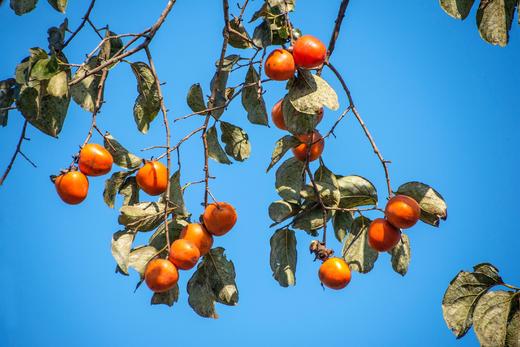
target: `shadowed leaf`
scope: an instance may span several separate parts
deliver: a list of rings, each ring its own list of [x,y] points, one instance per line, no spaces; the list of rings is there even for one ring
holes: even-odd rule
[[[158,91],[154,76],[150,67],[144,62],[131,63],[132,70],[138,82],[137,89],[139,94],[134,105],[134,119],[140,132],[147,133],[151,122],[155,119],[160,109],[160,100]]]
[[[349,265],[350,269],[362,273],[367,273],[372,270],[378,257],[378,252],[371,248],[368,243],[368,228],[372,221],[365,217],[358,217],[352,223],[350,232],[344,242],[342,252],[345,260]]]
[[[270,254],[270,264],[274,279],[283,287],[294,286],[296,283],[295,275],[297,258],[296,242],[295,231],[288,229],[280,229],[273,234],[270,240],[270,245],[271,249]]]
[[[410,243],[409,239],[407,235],[401,232],[401,240],[393,249],[388,252],[391,256],[392,267],[394,271],[402,275],[402,276],[406,275],[411,258],[411,252]]]
[[[281,160],[287,151],[300,143],[298,139],[291,135],[286,135],[277,141],[271,157],[271,161],[266,171],[268,171],[280,160]]]
[[[207,142],[208,146],[208,154],[210,158],[220,163],[227,164],[231,164],[231,162],[222,148],[218,140],[216,127],[214,125],[208,129],[206,135]]]
[[[260,79],[258,73],[251,64],[246,75],[245,84],[248,86],[245,86],[242,92],[242,104],[247,113],[248,120],[253,124],[268,125],[268,121],[266,107],[264,99],[263,100],[262,90],[258,83]]]
[[[426,223],[438,227],[441,220],[446,220],[447,216],[447,206],[442,196],[433,188],[421,182],[408,182],[399,187],[396,193],[406,195],[411,197],[418,202],[421,208],[421,220]]]
[[[247,133],[241,128],[230,123],[220,121],[220,128],[222,132],[221,139],[225,144],[225,152],[236,160],[239,161],[243,161],[249,158],[251,149],[249,139]]]
[[[115,164],[121,167],[129,169],[135,169],[142,165],[143,159],[131,153],[125,148],[115,139],[108,133],[104,138],[104,146],[109,152],[112,156]]]

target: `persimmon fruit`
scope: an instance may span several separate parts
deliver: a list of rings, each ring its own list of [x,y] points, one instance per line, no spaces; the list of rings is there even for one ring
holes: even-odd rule
[[[63,201],[69,204],[79,204],[87,197],[89,184],[87,177],[82,173],[78,171],[70,171],[57,177],[54,181],[55,187],[58,194]]]
[[[399,242],[401,237],[401,231],[396,227],[383,218],[380,218],[373,220],[369,227],[368,232],[368,242],[371,247],[376,250],[380,252],[385,252],[390,250],[396,246]]]
[[[284,49],[276,49],[270,53],[266,60],[265,65],[265,72],[268,77],[274,80],[280,81],[287,80],[292,77],[293,77],[296,70],[295,62],[291,53]]]
[[[318,275],[320,280],[323,284],[329,288],[338,290],[346,287],[351,279],[351,272],[348,265],[345,260],[337,257],[332,257],[323,262],[319,269]]]
[[[315,37],[310,35],[303,35],[295,41],[292,52],[295,64],[300,67],[308,69],[314,69],[320,67],[325,61],[327,53],[327,49],[321,41]]]
[[[420,217],[421,211],[420,207],[417,201],[412,198],[408,196],[402,195],[397,195],[389,199],[385,208],[385,216],[388,221],[393,225],[398,228],[404,229],[409,228],[416,224]]]
[[[165,165],[157,161],[153,160],[151,161],[147,161],[144,166],[140,168],[136,175],[136,181],[140,188],[148,194],[153,196],[161,194],[166,190],[168,182],[168,171]]]
[[[88,176],[100,176],[110,172],[113,163],[113,159],[111,154],[102,146],[98,144],[87,144],[80,150],[78,163],[79,169],[82,173]]]
[[[204,226],[199,223],[190,223],[182,229],[180,236],[181,239],[187,240],[193,243],[199,250],[201,256],[207,254],[211,248],[213,244],[213,238],[212,234],[208,232]]]
[[[280,99],[273,107],[271,113],[271,117],[273,122],[276,127],[282,130],[287,130],[287,129],[283,116],[282,108],[283,102],[284,99]]]
[[[293,155],[299,160],[304,162],[307,158],[307,154],[310,142],[309,161],[313,161],[319,158],[323,152],[325,143],[320,133],[316,130],[312,132],[314,133],[299,135],[297,137],[302,143],[292,148]]]
[[[177,267],[176,269],[175,265],[168,260],[164,259],[153,259],[148,263],[146,268],[144,277],[147,285],[153,292],[159,293],[167,291],[174,287],[177,282],[179,277]]]
[[[198,248],[191,241],[184,239],[177,239],[171,244],[168,259],[171,262],[179,269],[188,270],[194,267],[197,263],[200,257],[200,252]]]
[[[203,223],[208,231],[212,234],[216,236],[221,236],[225,234],[231,230],[235,224],[237,220],[237,214],[234,208],[231,204],[224,202],[217,202],[208,205],[205,210],[202,216]]]

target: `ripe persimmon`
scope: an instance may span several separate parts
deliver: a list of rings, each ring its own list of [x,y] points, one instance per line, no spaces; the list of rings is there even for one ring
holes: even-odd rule
[[[54,181],[55,187],[60,198],[65,202],[69,204],[78,204],[82,202],[86,197],[88,193],[89,182],[86,176],[82,173],[78,171],[70,171],[57,177]]]
[[[235,225],[237,218],[237,214],[234,208],[231,204],[224,202],[219,202],[217,203],[213,203],[208,205],[205,210],[202,217],[204,225],[208,231],[212,234],[216,236],[221,236],[227,233]]]
[[[287,130],[287,129],[283,116],[282,108],[283,100],[285,99],[281,99],[274,105],[272,109],[271,116],[273,122],[275,126],[282,130]]]
[[[78,162],[79,170],[84,174],[88,176],[98,176],[103,175],[110,172],[113,163],[113,159],[111,154],[102,146],[98,144],[86,144],[81,150],[79,154],[79,158]]]
[[[213,244],[213,238],[212,234],[208,232],[204,226],[199,223],[191,223],[184,227],[181,232],[180,238],[187,240],[193,243],[199,250],[201,256],[207,254],[211,248]]]
[[[289,79],[289,78],[293,77],[296,69],[294,60],[292,54],[286,50],[282,49],[276,49],[272,51],[266,60],[265,65],[265,72],[268,77],[274,80],[280,81]]]
[[[184,270],[188,270],[194,267],[197,263],[200,257],[200,252],[198,248],[191,241],[184,239],[177,239],[171,244],[168,259],[171,262],[178,268]]]
[[[348,265],[344,259],[334,257],[328,259],[320,266],[318,274],[321,282],[326,286],[332,289],[338,290],[343,288],[347,286],[351,279],[351,272]]]
[[[388,221],[393,225],[398,228],[404,229],[409,228],[416,224],[420,217],[421,212],[420,207],[416,200],[408,196],[402,195],[397,195],[389,199],[385,208],[385,216]]]
[[[369,227],[368,232],[368,242],[371,247],[376,250],[380,252],[384,252],[390,250],[398,244],[401,237],[401,231],[396,227],[391,224],[386,220],[382,218],[377,219],[373,220]]]
[[[141,189],[150,195],[158,195],[162,193],[166,190],[168,181],[168,171],[166,167],[161,163],[157,161],[153,160],[151,161],[147,161],[143,167],[139,169],[136,175],[136,179],[137,183]]]
[[[295,64],[300,67],[308,69],[312,69],[320,67],[325,61],[327,53],[327,50],[324,44],[320,40],[313,36],[309,35],[304,35],[297,39],[293,46],[293,50],[292,52],[294,59]]]
[[[178,280],[178,271],[174,264],[172,264],[169,260],[163,259],[152,259],[147,265],[145,272],[145,281],[148,287],[154,292],[159,293],[167,291],[174,287]]]
[[[323,152],[324,148],[324,141],[320,133],[316,130],[314,130],[313,133],[300,135],[296,136],[302,143],[291,149],[293,153],[297,159],[301,161],[305,161],[307,157],[308,148],[310,142],[311,144],[309,156],[309,161],[313,161],[319,158]]]

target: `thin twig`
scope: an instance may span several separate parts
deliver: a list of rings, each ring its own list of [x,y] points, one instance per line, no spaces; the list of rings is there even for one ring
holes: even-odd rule
[[[166,190],[164,194],[164,201],[165,205],[164,214],[164,221],[166,233],[166,239],[168,255],[170,251],[170,244],[168,222],[169,213],[168,209],[169,205],[170,185],[170,178],[171,161],[170,146],[171,138],[166,106],[165,107],[164,99],[161,88],[161,84],[157,74],[153,59],[148,47],[147,45],[144,49],[146,53],[149,64],[154,77],[160,102],[160,105],[163,116],[163,121],[165,129],[166,145],[168,149],[166,153],[167,163],[167,177],[168,177]]]
[[[27,119],[26,121],[25,119],[22,129],[16,148],[7,167],[2,176],[0,179],[0,186],[3,184],[12,168],[12,167],[19,153],[20,154],[25,158],[35,167],[37,166],[30,160],[21,152],[21,148],[23,141],[27,139],[25,135],[28,123]]]
[[[362,128],[373,149],[374,152],[378,158],[384,170],[387,188],[388,194],[388,198],[392,197],[393,193],[392,192],[388,164],[392,162],[385,160],[382,154],[378,148],[373,137],[364,122],[356,108],[352,97],[350,91],[343,78],[337,69],[328,61],[327,65],[336,76],[340,82],[348,98],[350,105],[350,107],[355,117]]]
[[[205,182],[204,203],[204,207],[207,207],[208,203],[209,187],[209,178],[210,174],[209,169],[209,151],[207,139],[207,131],[211,113],[208,113],[205,119],[202,132],[202,137],[204,149],[204,168]],[[229,5],[228,0],[223,0],[223,6],[224,20],[225,24],[223,34],[223,41],[220,55],[219,62],[216,73],[217,78],[222,70],[226,52],[229,40],[229,34],[231,28],[229,18]],[[217,88],[218,84],[216,82],[212,89],[210,98],[210,102],[214,102],[216,98]]]
[[[78,27],[65,42],[62,47],[62,51],[73,39],[81,30],[85,24],[89,19],[90,14],[94,6],[96,0],[91,0],[90,4],[87,10],[87,11],[83,17],[82,21]]]

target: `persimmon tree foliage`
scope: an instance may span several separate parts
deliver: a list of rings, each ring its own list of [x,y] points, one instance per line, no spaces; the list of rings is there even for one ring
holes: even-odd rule
[[[496,267],[488,263],[476,264],[471,272],[461,271],[453,278],[444,295],[442,303],[442,308],[445,321],[456,337],[460,338],[464,336],[472,326],[482,346],[504,347],[520,347],[520,288],[509,284],[504,283]],[[509,290],[501,290],[491,291],[492,288],[502,286]]]
[[[239,298],[234,265],[226,256],[224,247],[213,247],[214,238],[231,231],[238,217],[232,204],[221,202],[211,193],[210,159],[225,165],[246,160],[250,155],[252,140],[243,128],[225,120],[225,109],[240,96],[245,118],[253,125],[269,126],[268,108],[263,98],[268,83],[285,83],[287,91],[273,107],[271,117],[275,125],[287,132],[275,144],[267,171],[274,170],[274,187],[280,198],[267,208],[275,229],[270,240],[270,264],[275,280],[283,287],[296,285],[297,229],[309,235],[310,250],[316,260],[322,261],[318,275],[324,286],[340,290],[350,283],[352,270],[364,274],[372,270],[380,252],[389,252],[394,271],[405,276],[411,257],[410,238],[401,230],[412,227],[418,221],[437,227],[447,216],[447,206],[440,193],[427,184],[417,181],[392,186],[389,170],[389,161],[384,158],[356,106],[340,67],[334,65],[333,54],[349,1],[341,1],[327,46],[302,27],[297,29],[290,17],[295,8],[295,0],[243,1],[232,14],[227,0],[223,0],[223,37],[220,53],[215,62],[215,73],[208,87],[195,82],[187,92],[187,104],[192,112],[172,120],[163,98],[163,85],[156,70],[150,45],[175,5],[176,0],[169,0],[155,23],[140,33],[117,34],[108,25],[100,29],[90,19],[96,0],[91,0],[81,22],[71,31],[67,20],[48,30],[49,49],[30,48],[28,57],[17,65],[14,77],[0,82],[0,120],[3,126],[7,125],[9,111],[18,110],[25,120],[16,150],[2,178],[3,183],[18,155],[27,158],[21,150],[29,125],[50,136],[57,137],[65,121],[71,99],[93,117],[85,138],[79,141],[81,148],[66,169],[52,177],[59,195],[66,203],[77,204],[87,197],[89,178],[108,173],[114,163],[118,168],[105,182],[104,201],[112,209],[116,204],[116,196],[122,196],[118,219],[123,229],[113,234],[112,252],[117,264],[117,272],[128,276],[130,267],[140,274],[139,286],[144,280],[153,293],[151,303],[173,305],[179,298],[178,277],[187,274],[181,271],[196,267],[187,284],[188,303],[200,316],[217,318],[215,304],[236,305]],[[156,154],[145,159],[131,151],[97,123],[97,116],[103,106],[105,83],[112,69],[125,69],[128,65],[136,78],[137,90],[133,113],[138,132],[145,134],[161,112],[165,136],[161,143],[152,143],[144,151]],[[382,199],[370,180],[362,176],[340,173],[352,169],[325,162],[323,156],[342,121],[349,116],[355,118],[381,166],[386,185]],[[188,144],[198,134],[204,148],[203,179],[186,180],[182,177],[180,147]],[[65,54],[79,31],[91,29],[99,36],[99,43],[86,53],[85,62],[70,63]],[[202,213],[192,214],[184,202],[183,193],[193,184],[203,184]],[[170,127],[193,116],[200,119],[200,125],[175,141],[171,140]],[[19,15],[29,12],[36,6],[36,0],[11,0],[10,6]],[[329,83],[330,78],[338,80],[349,104],[340,106],[337,92]],[[320,132],[317,128],[324,117],[337,117],[330,128]],[[151,233],[147,244],[135,245],[136,234]],[[59,12],[65,12],[67,1],[48,1]],[[231,74],[240,76],[243,82],[233,86],[227,83]],[[132,61],[138,51],[146,54],[146,61]],[[257,5],[251,18],[246,18],[246,8]],[[332,228],[336,241],[327,238]]]
[[[509,41],[509,34],[513,21],[515,10],[520,11],[520,1],[516,0],[480,0],[476,15],[476,22],[480,36],[487,42],[494,45],[498,45],[503,47],[507,45]],[[447,14],[456,19],[463,20],[467,18],[476,0],[439,0],[441,6]],[[520,16],[518,16],[518,24],[520,24]]]

